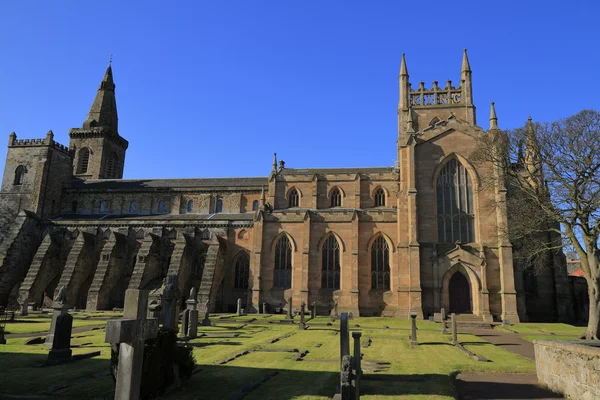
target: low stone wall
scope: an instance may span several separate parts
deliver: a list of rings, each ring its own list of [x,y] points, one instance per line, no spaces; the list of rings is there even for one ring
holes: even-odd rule
[[[558,341],[534,340],[534,345],[536,362],[537,376],[540,383],[554,391],[560,393],[569,398],[585,400],[591,400],[600,399],[600,343],[592,341]]]

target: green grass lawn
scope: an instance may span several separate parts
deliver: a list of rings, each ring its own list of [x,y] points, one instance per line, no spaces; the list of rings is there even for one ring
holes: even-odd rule
[[[297,326],[268,322],[281,320],[282,316],[212,317],[215,327],[200,327],[200,332],[235,332],[240,336],[232,338],[199,338],[190,342],[200,371],[179,390],[165,397],[169,399],[226,399],[252,382],[260,380],[270,371],[279,372],[245,397],[250,400],[267,399],[331,399],[339,378],[339,335],[335,334],[340,322],[331,323],[330,318],[320,317],[308,323],[313,326],[307,331],[298,331]],[[439,324],[418,320],[419,347],[411,348],[408,340],[410,321],[390,318],[356,318],[350,321],[350,329],[359,331],[373,340],[369,348],[362,348],[365,375],[361,383],[362,399],[454,399],[453,376],[460,371],[509,372],[532,372],[536,369],[533,363],[474,336],[462,334],[458,338],[470,351],[488,358],[490,363],[476,362],[450,344],[450,337],[439,334]],[[83,399],[112,399],[113,379],[105,374],[109,367],[110,348],[104,341],[104,330],[74,333],[73,344],[91,343],[73,349],[74,354],[97,350],[102,351],[99,357],[54,367],[40,367],[49,351],[44,345],[23,345],[24,338],[8,339],[8,344],[0,347],[0,393],[23,394],[39,394],[58,384],[69,385],[57,391],[52,395]],[[250,350],[258,347],[309,350],[303,361],[293,361],[295,353],[255,351],[222,365],[216,363],[244,350]],[[49,324],[48,319],[32,323],[13,324],[11,331],[32,332],[30,325]],[[75,319],[77,323],[97,324],[99,320]],[[240,328],[254,317],[256,321]],[[282,338],[274,343],[269,343],[273,338]]]

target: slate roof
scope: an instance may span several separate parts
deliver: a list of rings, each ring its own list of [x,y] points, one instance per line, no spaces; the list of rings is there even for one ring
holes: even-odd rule
[[[154,214],[150,215],[146,214],[65,214],[52,218],[53,221],[113,221],[117,220],[124,221],[189,221],[199,220],[220,221],[226,220],[229,221],[253,221],[254,213],[250,213],[227,213],[205,214],[197,214],[193,213],[187,214]]]
[[[72,181],[71,188],[75,189],[106,190],[145,189],[155,189],[162,188],[166,189],[175,188],[227,188],[256,187],[257,189],[268,184],[268,179],[265,177],[242,177],[238,178],[201,178],[179,179],[98,179],[76,180]]]

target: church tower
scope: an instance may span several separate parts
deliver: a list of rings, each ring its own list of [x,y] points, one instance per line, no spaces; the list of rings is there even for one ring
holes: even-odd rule
[[[125,157],[128,141],[121,137],[118,132],[118,119],[115,92],[115,86],[111,65],[109,64],[91,107],[82,128],[73,128],[69,131],[70,141],[70,147],[74,152],[73,174],[75,178],[86,179],[122,179]]]

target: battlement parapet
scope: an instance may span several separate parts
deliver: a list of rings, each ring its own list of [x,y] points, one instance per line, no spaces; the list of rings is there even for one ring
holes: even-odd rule
[[[409,82],[409,102],[410,106],[415,107],[446,106],[460,104],[464,104],[464,99],[463,86],[456,87],[452,86],[451,80],[447,80],[445,88],[440,88],[438,85],[438,81],[433,81],[433,85],[431,89],[426,89],[423,81],[421,81],[418,89],[412,90]]]
[[[8,147],[34,147],[47,146],[51,147],[72,157],[73,156],[73,152],[69,147],[54,141],[52,131],[49,131],[45,138],[21,139],[17,139],[17,136],[15,132],[12,132],[9,136],[9,140]]]

